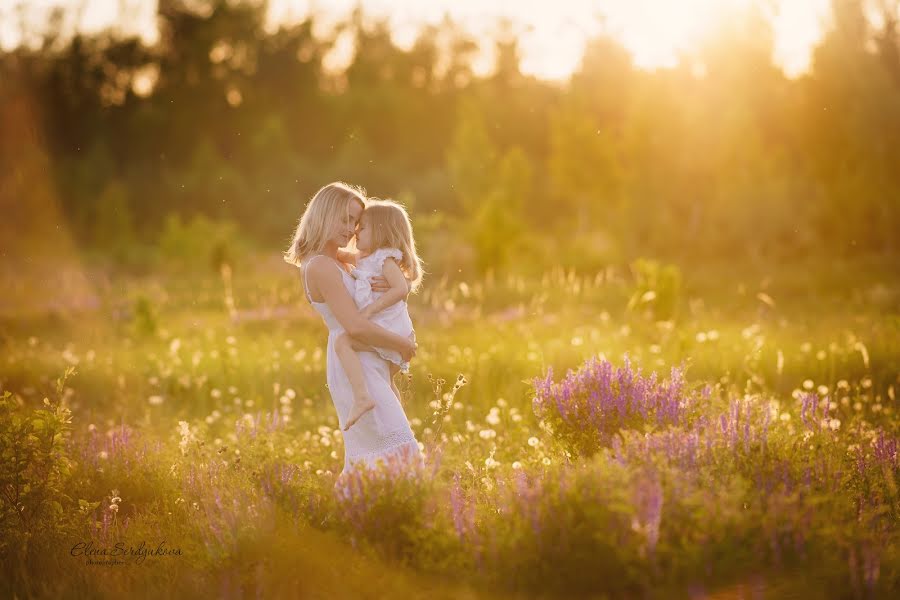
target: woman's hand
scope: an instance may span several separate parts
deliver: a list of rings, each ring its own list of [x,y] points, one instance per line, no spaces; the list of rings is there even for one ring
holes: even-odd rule
[[[410,344],[408,348],[400,352],[401,356],[404,361],[408,362],[415,357],[417,348],[417,344],[415,340],[415,334],[414,332],[409,340],[409,344]]]
[[[377,292],[385,292],[391,289],[390,285],[385,277],[381,275],[377,275],[370,278],[372,291]]]
[[[391,289],[391,287],[387,279],[382,275],[377,275],[370,277],[371,287],[372,291],[377,292],[385,292]],[[409,280],[407,277],[407,284],[409,284]],[[409,289],[409,285],[407,285],[407,289]]]
[[[337,259],[342,262],[346,264],[357,265],[358,261],[358,253],[349,251],[344,249],[337,249]]]

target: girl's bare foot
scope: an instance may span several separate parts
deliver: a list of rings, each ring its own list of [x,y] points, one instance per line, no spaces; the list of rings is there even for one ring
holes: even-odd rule
[[[346,431],[362,417],[367,412],[375,407],[375,403],[370,396],[365,395],[354,402],[343,430]]]

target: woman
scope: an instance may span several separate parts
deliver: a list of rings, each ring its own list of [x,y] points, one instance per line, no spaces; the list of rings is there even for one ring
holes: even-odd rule
[[[353,403],[352,388],[334,350],[335,339],[345,332],[361,343],[395,350],[407,361],[415,355],[417,345],[414,341],[395,334],[365,319],[360,313],[351,295],[355,284],[345,265],[340,259],[347,256],[338,249],[345,247],[354,236],[358,222],[365,208],[365,198],[361,192],[344,183],[331,183],[320,189],[308,204],[295,231],[291,245],[285,255],[286,261],[302,268],[305,295],[312,306],[322,317],[329,331],[327,347],[327,383],[342,430]],[[345,453],[342,477],[360,462],[373,467],[379,459],[422,460],[419,446],[398,398],[392,389],[389,363],[374,352],[359,352],[367,388],[377,406],[363,415],[350,430],[343,432]]]

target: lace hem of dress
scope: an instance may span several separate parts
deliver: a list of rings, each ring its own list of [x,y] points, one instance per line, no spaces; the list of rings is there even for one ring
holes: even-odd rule
[[[372,460],[391,454],[407,446],[414,448],[417,453],[419,451],[418,444],[415,438],[411,433],[400,430],[385,435],[376,449],[364,453],[352,454],[348,456],[349,461],[354,463],[361,461],[369,462]]]

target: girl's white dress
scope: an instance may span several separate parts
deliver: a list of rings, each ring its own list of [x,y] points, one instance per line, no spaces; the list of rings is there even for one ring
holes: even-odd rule
[[[367,412],[347,431],[342,431],[344,440],[344,466],[341,475],[351,472],[355,464],[364,463],[373,467],[379,459],[393,457],[404,460],[423,461],[422,456],[416,439],[404,411],[392,389],[388,362],[378,354],[373,352],[358,352],[368,391],[376,404],[375,408]],[[326,303],[313,301],[306,290],[305,279],[306,268],[304,266],[304,291],[309,302],[321,316],[329,330],[326,354],[326,378],[329,391],[338,416],[341,431],[354,400],[351,386],[334,348],[335,339],[345,331]],[[355,290],[355,279],[330,258],[321,258],[317,255],[308,260],[328,260],[339,270],[348,293],[352,296]]]
[[[403,258],[400,250],[392,248],[382,248],[376,250],[367,256],[359,259],[356,269],[351,273],[355,279],[355,286],[353,294],[354,300],[360,310],[382,296],[384,292],[376,292],[372,290],[370,278],[376,275],[382,275],[384,262],[388,257],[399,261]],[[373,315],[371,321],[395,334],[405,337],[411,337],[413,333],[413,325],[409,316],[407,303],[402,300]],[[409,363],[402,360],[401,355],[396,351],[384,348],[374,348],[381,357],[399,366],[402,372],[408,372]]]

